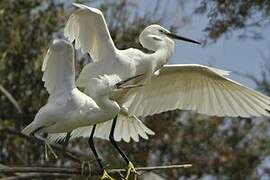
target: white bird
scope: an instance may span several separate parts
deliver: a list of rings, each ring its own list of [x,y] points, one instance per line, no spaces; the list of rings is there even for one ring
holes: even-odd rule
[[[85,93],[94,98],[94,94],[90,90],[97,85],[91,79],[103,74],[117,74],[122,80],[139,74],[146,74],[144,80],[149,80],[154,73],[167,63],[173,52],[174,46],[173,38],[199,44],[199,42],[173,34],[159,25],[150,25],[142,32],[139,38],[142,45],[154,53],[145,53],[137,49],[131,48],[124,50],[120,50],[116,48],[111,37],[104,17],[101,11],[81,4],[73,3],[78,9],[72,14],[68,20],[64,30],[64,34],[71,42],[75,41],[75,49],[81,48],[84,52],[88,52],[95,63],[90,63],[84,67],[76,83],[80,87],[85,88]],[[136,116],[127,116],[126,111],[123,107],[122,110],[118,117],[114,137],[115,141],[120,141],[122,139],[128,142],[132,139],[138,141],[140,136],[146,139],[148,138],[147,134],[151,135],[155,134],[151,130],[142,125]],[[102,125],[97,126],[97,132],[95,136],[105,138],[103,137],[109,138],[109,134],[103,129],[110,129],[112,122],[109,122]],[[73,132],[73,136],[86,134],[87,136],[90,129],[82,128]],[[122,102],[121,100],[125,93],[123,92],[114,97],[118,102]]]
[[[192,64],[166,65],[168,62],[174,50],[174,43],[173,39],[178,39],[198,44],[199,42],[173,34],[169,31],[159,25],[151,25],[145,28],[139,36],[139,40],[142,46],[152,53],[145,53],[137,49],[132,48],[121,50],[116,48],[111,37],[103,15],[100,10],[80,4],[74,4],[78,8],[69,18],[64,31],[65,36],[72,42],[75,41],[75,49],[81,48],[83,52],[87,52],[92,58],[94,62],[86,65],[83,69],[76,83],[79,86],[85,88],[85,93],[92,97],[91,87],[95,85],[90,79],[106,73],[111,74],[117,74],[122,79],[140,74],[147,75],[139,82],[144,84],[144,87],[124,92],[120,95],[113,97],[121,107],[121,111],[128,121],[122,120],[116,124],[115,131],[114,137],[117,141],[123,139],[129,143],[130,137],[136,141],[138,136],[132,130],[130,124],[131,120],[137,117],[151,115],[174,109],[192,110],[206,115],[238,117],[269,116],[270,106],[270,98],[258,92],[248,88],[226,77],[229,72],[214,68],[200,65]],[[90,136],[86,133],[90,127],[86,127],[75,130],[74,137],[79,136]],[[99,125],[100,129],[106,129],[116,122],[110,121]],[[104,133],[96,136],[105,138],[109,137],[108,133]],[[126,133],[122,133],[124,128]]]
[[[35,116],[34,121],[22,130],[22,133],[28,135],[33,135],[38,132],[53,133],[71,133],[73,129],[80,127],[98,124],[112,119],[119,113],[120,109],[118,103],[110,99],[110,94],[114,91],[119,91],[123,89],[135,87],[139,85],[125,85],[130,80],[136,78],[136,77],[129,78],[123,82],[117,75],[103,75],[93,79],[98,86],[92,89],[92,93],[95,94],[95,101],[91,98],[76,88],[75,83],[74,51],[72,44],[63,40],[55,40],[47,52],[43,62],[42,71],[44,71],[42,79],[45,83],[44,85],[49,93],[49,98],[47,104],[42,107]],[[93,137],[89,138],[89,144],[100,166],[104,171],[104,178],[109,177],[107,173],[104,169],[96,152],[93,142]],[[92,131],[92,136],[94,135],[95,125]]]

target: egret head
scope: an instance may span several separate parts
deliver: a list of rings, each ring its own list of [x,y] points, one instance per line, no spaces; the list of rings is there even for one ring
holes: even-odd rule
[[[96,85],[97,85],[95,88],[96,94],[101,95],[99,96],[109,95],[114,92],[128,89],[142,86],[143,85],[137,84],[128,84],[130,81],[141,76],[143,75],[140,75],[136,76],[123,80],[122,81],[118,75],[101,75],[97,78],[92,78],[97,82]]]
[[[197,44],[201,44],[200,42],[187,38],[180,36],[176,35],[172,33],[168,30],[157,24],[153,24],[145,28],[142,32],[139,37],[139,40],[143,47],[147,49],[152,51],[156,51],[158,48],[163,47],[169,45],[173,47],[174,47],[174,43],[173,39],[176,39],[193,43]]]
[[[62,75],[68,78],[72,78],[69,80],[74,81],[75,76],[74,57],[74,49],[72,44],[65,40],[59,39],[55,39],[45,55],[44,60],[42,66],[42,70],[44,73],[43,77],[48,76],[52,78],[56,78],[54,73],[49,73],[52,72],[56,72],[58,71],[53,69],[58,67],[52,67],[54,66],[56,62],[50,62],[56,60],[60,69],[60,65],[61,67],[61,73],[59,72]],[[50,64],[54,64],[53,65],[51,65]]]
[[[55,39],[50,47],[50,49],[57,51],[61,51],[61,52],[63,51],[65,53],[71,51],[73,51],[73,45],[69,42],[63,39]]]
[[[48,51],[48,55],[51,56],[61,56],[65,57],[70,61],[66,61],[72,63],[73,63],[74,54],[74,50],[73,45],[69,42],[63,39],[55,39],[50,47]],[[57,52],[58,53],[53,53],[53,52]]]

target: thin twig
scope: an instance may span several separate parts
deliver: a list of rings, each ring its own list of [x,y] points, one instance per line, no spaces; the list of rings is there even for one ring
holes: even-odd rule
[[[161,170],[175,169],[184,168],[191,168],[192,166],[192,164],[183,164],[179,165],[174,165],[162,166],[146,167],[139,167],[135,169],[138,171],[146,171]]]
[[[18,103],[15,99],[8,91],[9,90],[6,90],[1,84],[0,87],[0,92],[2,92],[8,99],[13,105],[15,107],[19,114],[22,114],[22,111]]]

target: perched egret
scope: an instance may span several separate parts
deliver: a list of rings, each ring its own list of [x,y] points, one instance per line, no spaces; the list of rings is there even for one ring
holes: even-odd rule
[[[151,79],[151,76],[165,64],[167,63],[173,52],[174,48],[174,43],[173,39],[177,39],[197,44],[201,44],[199,42],[180,36],[174,34],[157,24],[146,27],[140,35],[139,40],[143,47],[153,52],[154,53],[145,53],[137,49],[131,48],[124,50],[120,50],[116,48],[113,42],[103,15],[101,11],[95,8],[89,7],[85,5],[74,3],[74,6],[79,7],[76,11],[72,13],[67,22],[64,30],[64,34],[71,42],[75,41],[75,49],[81,48],[84,52],[88,52],[94,62],[86,65],[83,69],[76,83],[80,87],[85,88],[85,93],[91,97],[95,97],[91,91],[93,85],[94,88],[97,85],[91,79],[103,74],[117,74],[122,80],[139,74],[145,74],[144,81]],[[140,137],[147,139],[149,135],[155,134],[149,129],[143,126],[136,116],[127,116],[127,109],[122,108],[117,120],[116,129],[114,136],[115,140],[119,141],[122,139],[128,143],[131,139],[138,141]],[[96,137],[109,138],[109,134],[103,129],[109,129],[113,122],[109,122],[101,125],[97,126],[97,130]],[[112,97],[117,101],[117,102],[123,104],[126,98],[124,99],[126,92],[122,92]],[[88,136],[89,129],[85,128],[81,128],[73,133],[78,135],[87,134]]]
[[[92,131],[92,135],[89,139],[89,144],[100,166],[104,171],[103,178],[111,178],[109,176],[103,167],[93,144],[93,136],[95,129],[95,125],[112,119],[119,113],[120,108],[117,102],[108,98],[113,91],[118,91],[139,86],[140,85],[126,85],[127,82],[136,78],[136,76],[123,81],[116,75],[103,75],[96,78],[94,80],[98,86],[93,89],[92,90],[95,95],[95,101],[91,98],[76,88],[75,83],[74,51],[72,44],[63,40],[55,40],[49,49],[45,57],[42,68],[44,72],[42,79],[46,84],[44,85],[49,93],[49,98],[47,104],[41,108],[35,117],[34,121],[22,130],[22,133],[29,135],[33,135],[38,132],[53,133],[65,133],[70,134],[73,129],[84,126],[94,125]]]
[[[94,62],[86,65],[83,69],[76,83],[79,86],[85,88],[85,93],[93,97],[91,90],[95,83],[91,79],[103,74],[116,74],[122,79],[140,74],[145,74],[145,77],[138,81],[146,85],[139,89],[125,91],[112,98],[117,101],[121,108],[122,116],[127,118],[119,123],[115,119],[99,125],[99,129],[108,129],[112,123],[115,127],[114,139],[119,140],[123,139],[128,142],[131,138],[137,141],[139,137],[133,129],[132,119],[142,116],[150,115],[176,109],[191,110],[204,114],[218,116],[244,117],[261,116],[269,116],[270,106],[270,98],[260,93],[246,87],[226,77],[229,73],[220,69],[194,64],[166,65],[168,62],[174,50],[174,43],[173,39],[177,39],[197,44],[201,44],[199,42],[173,34],[169,31],[159,25],[151,25],[145,28],[139,36],[139,40],[142,46],[152,53],[145,53],[137,49],[131,48],[123,50],[116,49],[111,37],[103,15],[100,10],[80,4],[73,4],[79,8],[70,17],[65,27],[64,34],[71,42],[75,41],[75,49],[81,48],[83,52],[87,52],[92,58]],[[75,130],[73,137],[78,136],[89,136],[89,129],[93,127],[86,127]],[[107,138],[110,137],[108,133],[100,132],[103,134],[95,136]]]

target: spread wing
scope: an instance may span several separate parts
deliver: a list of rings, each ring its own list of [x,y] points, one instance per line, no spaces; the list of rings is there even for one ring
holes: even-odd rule
[[[144,116],[150,115],[176,109],[191,110],[204,114],[218,116],[244,117],[259,116],[269,116],[270,106],[270,98],[254,90],[253,90],[225,77],[229,72],[210,67],[199,65],[165,65],[160,71],[160,75],[152,77],[152,80],[139,90],[133,97],[132,101],[124,104],[128,109],[129,115]]]
[[[107,59],[114,54],[116,49],[111,37],[104,17],[102,13],[99,9],[89,7],[81,4],[73,3],[73,5],[80,8],[74,12],[69,18],[64,30],[64,34],[72,43],[75,39],[75,49],[81,48],[84,52],[88,52],[94,61],[99,61],[103,59]]]
[[[48,50],[43,62],[42,69],[44,73],[42,79],[45,82],[44,85],[51,96],[52,95],[60,92],[72,90],[75,86],[75,78],[74,57],[74,51],[72,46],[69,42],[62,40],[55,40]]]

